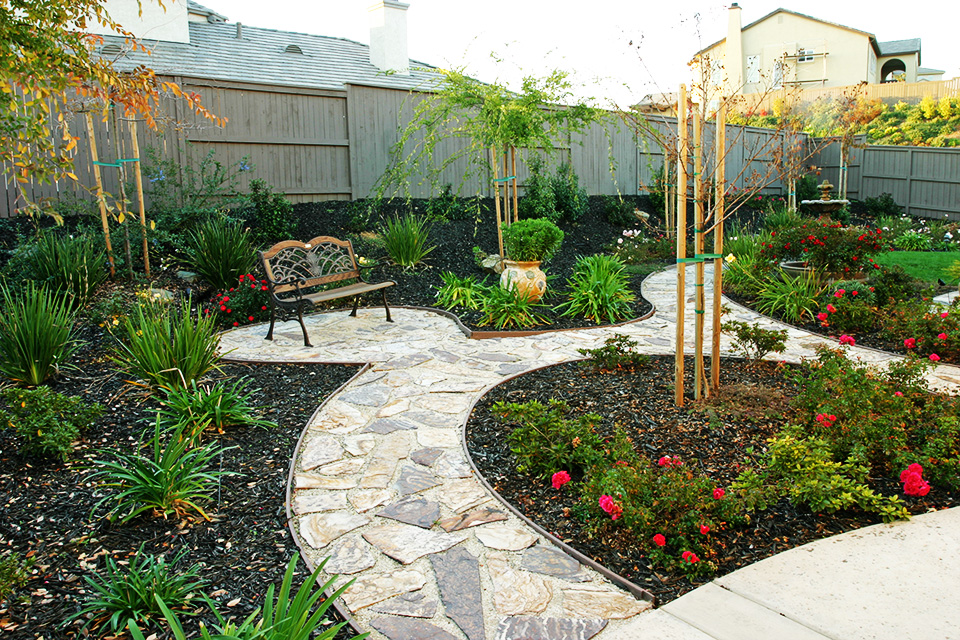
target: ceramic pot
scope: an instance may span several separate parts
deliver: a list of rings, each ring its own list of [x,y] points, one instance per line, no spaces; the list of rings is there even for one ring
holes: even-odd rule
[[[504,259],[504,268],[500,278],[501,287],[507,288],[513,283],[520,295],[529,300],[536,301],[542,297],[546,290],[546,276],[540,268],[540,261],[518,262]]]

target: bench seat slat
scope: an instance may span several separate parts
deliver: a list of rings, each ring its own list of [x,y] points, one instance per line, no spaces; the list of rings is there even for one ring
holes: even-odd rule
[[[396,285],[394,281],[384,281],[377,283],[357,283],[324,291],[316,292],[304,295],[303,299],[315,303],[366,293]],[[277,301],[281,303],[293,304],[297,304],[298,300],[294,297],[288,297],[282,298],[278,297]]]

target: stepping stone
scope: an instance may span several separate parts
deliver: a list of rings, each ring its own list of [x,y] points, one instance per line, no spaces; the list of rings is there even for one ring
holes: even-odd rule
[[[367,418],[355,407],[338,400],[331,401],[310,425],[310,429],[335,434],[344,434],[354,431],[367,422]]]
[[[394,495],[393,491],[385,489],[366,489],[357,492],[349,498],[350,502],[358,512],[364,512],[375,507],[383,505]]]
[[[436,359],[446,363],[453,363],[457,362],[460,358],[452,353],[440,349],[434,348],[435,349],[430,349],[430,351]]]
[[[427,598],[421,590],[400,595],[375,605],[371,610],[377,613],[423,618],[433,618],[436,614],[438,600],[434,598]]]
[[[409,399],[403,398],[405,399],[399,399],[389,403],[378,411],[377,417],[382,418],[387,418],[403,412],[409,409]]]
[[[354,583],[344,591],[341,597],[350,610],[354,612],[400,594],[421,589],[426,585],[426,578],[421,572],[413,570],[398,570],[389,573],[369,574],[363,574],[357,577]],[[348,580],[344,578],[337,583],[338,587]]]
[[[488,507],[476,510],[462,516],[454,516],[442,520],[438,523],[445,531],[450,532],[461,530],[492,522],[506,520],[507,516],[502,512]]]
[[[380,418],[376,419],[369,425],[362,430],[361,433],[371,433],[386,434],[401,430],[413,430],[418,428],[417,424],[403,418]]]
[[[404,417],[428,426],[439,427],[459,427],[459,421],[454,417],[437,412],[421,409],[413,409],[404,413]]]
[[[441,503],[457,513],[461,513],[489,499],[489,495],[477,481],[470,479],[454,480],[444,483],[443,488],[437,497]]]
[[[588,640],[605,628],[607,620],[524,617],[503,618],[497,629],[495,640]]]
[[[512,551],[519,551],[531,546],[537,541],[538,537],[524,527],[516,524],[506,524],[502,525],[492,525],[479,530],[475,534],[478,540],[488,548]],[[579,562],[575,569],[579,571]],[[570,558],[564,554],[561,554],[565,558]]]
[[[478,560],[464,548],[455,548],[443,553],[434,554],[430,557],[445,610],[446,615],[456,623],[470,640],[485,640],[484,618]]]
[[[545,545],[539,545],[526,550],[523,555],[522,562],[523,568],[534,572],[566,579],[576,579],[580,577],[580,563],[561,551]],[[478,534],[483,532],[478,530]]]
[[[360,482],[362,488],[376,488],[383,489],[387,487],[392,479],[399,460],[407,456],[412,438],[410,433],[406,431],[398,431],[387,435],[379,446],[369,457],[369,463]]]
[[[461,442],[461,431],[454,427],[430,427],[427,426],[417,429],[417,440],[422,447],[438,447],[448,449],[456,448],[460,446]]]
[[[673,342],[667,339],[655,337],[649,337],[645,339],[647,343],[660,346],[668,346],[673,344]]]
[[[365,463],[365,460],[361,457],[355,457],[334,462],[323,466],[316,469],[315,472],[321,475],[330,476],[352,475],[358,473]]]
[[[406,465],[401,470],[400,477],[395,486],[401,496],[417,493],[441,484],[433,474],[419,466],[414,466]]]
[[[471,400],[467,395],[450,393],[431,393],[425,396],[421,396],[417,401],[418,408],[445,414],[459,414],[468,408]]]
[[[329,512],[331,513],[310,514],[302,518],[300,522],[300,533],[311,547],[318,549],[325,547],[331,542],[342,535],[352,530],[369,523],[371,518],[347,512]]]
[[[346,508],[346,494],[342,491],[329,492],[306,494],[299,491],[295,496],[293,502],[293,512],[300,515],[317,512],[342,510]]]
[[[540,575],[529,572],[512,569],[503,553],[488,553],[485,560],[494,588],[494,603],[498,612],[505,615],[527,615],[543,613],[553,597],[553,591],[548,581]]]
[[[404,564],[409,564],[422,556],[447,550],[466,539],[467,535],[463,533],[453,534],[434,532],[410,525],[395,523],[371,526],[363,532],[363,537],[386,555]]]
[[[355,405],[375,407],[383,406],[389,399],[389,390],[381,385],[372,385],[367,387],[363,387],[342,393],[338,399],[342,401]]]
[[[357,482],[356,478],[331,476],[320,476],[313,474],[296,474],[294,486],[295,490],[308,489],[343,490],[355,488],[357,486]]]
[[[480,353],[473,356],[476,358],[482,360],[498,362],[516,362],[519,358],[512,355],[501,353]]]
[[[404,369],[416,366],[432,359],[431,357],[424,354],[411,354],[396,358],[380,364],[377,366],[378,370]]]
[[[434,468],[434,472],[438,475],[445,478],[467,478],[473,476],[473,470],[461,454],[457,452],[447,451],[436,462]]]
[[[520,364],[504,364],[497,368],[497,373],[503,376],[510,376],[525,372],[528,368],[527,366]]]
[[[391,640],[457,640],[456,636],[436,626],[421,620],[413,620],[406,618],[398,618],[378,617],[370,620],[370,625],[375,629]]]
[[[301,457],[301,469],[307,471],[328,463],[338,460],[343,456],[343,449],[333,435],[322,434],[310,438],[305,444],[303,448],[303,453]]]
[[[426,529],[430,529],[439,518],[440,508],[439,503],[427,500],[421,497],[409,497],[390,505],[376,515]]]
[[[643,611],[652,607],[652,603],[638,599],[626,592],[600,585],[590,584],[583,584],[562,589],[563,597],[563,613],[568,616],[610,619],[623,619],[631,617]]]
[[[345,450],[353,456],[364,456],[370,452],[376,444],[376,439],[375,435],[369,434],[362,434],[358,435],[350,435],[343,438],[343,445]]]
[[[410,454],[409,458],[418,464],[429,467],[444,453],[444,449],[437,447],[427,447],[418,450]]]
[[[367,570],[375,565],[376,557],[371,547],[357,535],[344,536],[330,545],[326,552],[330,556],[324,567],[324,571],[329,574],[352,574]]]

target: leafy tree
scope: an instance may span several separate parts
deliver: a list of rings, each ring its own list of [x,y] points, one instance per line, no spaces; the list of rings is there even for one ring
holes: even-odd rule
[[[128,117],[139,116],[152,128],[157,128],[162,97],[172,96],[183,99],[197,113],[222,125],[224,121],[204,109],[197,94],[185,92],[175,83],[158,79],[153,71],[141,66],[128,73],[114,69],[111,62],[96,55],[94,48],[102,42],[102,37],[87,33],[87,26],[98,23],[125,36],[129,46],[142,51],[147,50],[108,15],[102,0],[0,0],[0,122],[0,160],[4,161],[8,173],[20,184],[30,181],[52,182],[65,177],[77,180],[72,172],[73,154],[78,139],[69,130],[69,113],[76,108],[76,101],[101,108],[105,115],[111,102]]]

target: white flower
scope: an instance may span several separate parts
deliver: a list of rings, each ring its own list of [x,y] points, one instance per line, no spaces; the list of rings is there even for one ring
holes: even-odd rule
[[[621,238],[617,240],[618,244],[622,244],[623,242],[623,238]]]
[[[953,234],[949,231],[944,234],[944,237],[949,240],[953,238]]]

